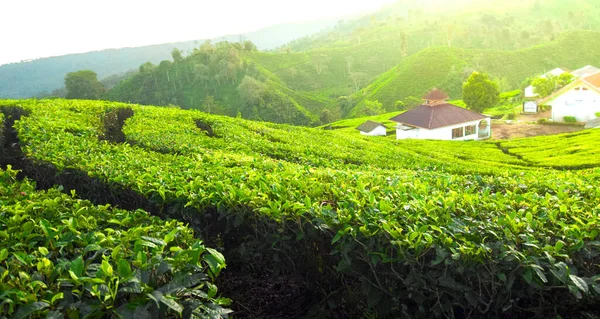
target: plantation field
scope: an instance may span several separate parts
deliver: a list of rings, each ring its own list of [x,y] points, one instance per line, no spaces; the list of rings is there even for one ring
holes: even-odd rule
[[[66,313],[71,316],[96,317],[103,315],[114,317],[133,317],[134,313],[149,318],[195,312],[199,316],[218,317],[232,312],[222,307],[229,304],[229,299],[216,297],[217,288],[213,283],[215,278],[225,266],[222,254],[215,250],[204,246],[202,242],[194,237],[193,231],[182,223],[174,221],[164,221],[143,211],[127,211],[106,206],[97,206],[61,192],[60,187],[38,192],[31,180],[17,181],[16,172],[9,167],[6,171],[0,170],[0,238],[0,272],[2,276],[0,282],[0,316],[11,315],[15,318],[47,317],[60,318]]]
[[[597,304],[600,300],[600,265],[599,254],[600,192],[595,186],[600,178],[600,157],[596,153],[600,129],[571,135],[518,140],[498,143],[486,142],[397,141],[384,138],[370,138],[351,133],[258,122],[175,109],[106,102],[66,100],[29,100],[25,101],[0,101],[0,110],[5,116],[5,138],[12,142],[18,137],[17,149],[4,145],[3,165],[16,156],[23,174],[43,184],[59,184],[59,188],[37,193],[44,197],[68,198],[57,190],[71,191],[96,203],[108,203],[122,207],[121,215],[140,207],[164,219],[149,218],[158,225],[156,238],[166,243],[146,252],[149,260],[179,251],[161,247],[171,247],[164,238],[173,227],[185,227],[168,219],[186,223],[211,249],[197,270],[208,274],[219,273],[223,263],[216,250],[223,254],[228,266],[221,275],[227,278],[302,278],[278,302],[282,305],[275,314],[261,302],[248,304],[247,298],[262,288],[241,283],[235,291],[218,291],[232,300],[233,317],[295,317],[299,311],[315,316],[436,317],[560,316],[585,313],[598,314]],[[6,315],[34,307],[25,303],[46,302],[41,311],[62,310],[43,294],[0,309]],[[0,264],[10,276],[18,277],[23,266],[13,254]],[[43,218],[61,223],[60,213],[78,219],[78,212],[68,206],[61,212]],[[228,303],[208,290],[209,302],[220,307]],[[65,269],[83,253],[74,248],[65,262]],[[122,247],[135,260],[135,239]],[[103,215],[86,214],[101,223],[112,223]],[[110,263],[112,245],[99,253]],[[136,227],[123,227],[122,233],[140,234]],[[19,284],[2,279],[1,284],[19,290]],[[93,290],[80,290],[80,297],[93,298]],[[198,245],[188,236],[181,249]],[[127,294],[133,300],[147,296],[134,291]],[[188,299],[175,294],[171,300],[182,304]],[[131,272],[144,268],[132,261]],[[46,284],[53,294],[61,288]],[[566,150],[566,143],[578,148]]]

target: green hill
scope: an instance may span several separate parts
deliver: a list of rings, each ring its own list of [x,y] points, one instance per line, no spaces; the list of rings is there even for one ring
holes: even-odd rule
[[[148,62],[157,63],[170,58],[170,54],[174,48],[187,52],[191,51],[205,41],[196,39],[188,41],[127,48],[112,49],[53,57],[43,58],[15,63],[0,65],[0,98],[26,98],[36,96],[44,96],[64,86],[64,78],[67,73],[85,69],[94,70],[102,79],[125,73],[138,68],[140,64]],[[224,41],[237,42],[243,39],[252,41],[262,50],[272,50],[290,41],[334,26],[337,20],[329,18],[306,22],[283,24],[269,27],[242,35],[226,35],[212,40],[215,41]]]
[[[12,306],[0,308],[0,317],[88,316],[105,317],[162,316],[168,318],[194,313],[208,317],[226,317],[230,304],[235,318],[251,312],[256,318],[333,317],[341,313],[350,318],[442,318],[469,314],[474,317],[530,317],[533,309],[539,317],[598,317],[600,194],[596,186],[600,177],[599,130],[585,130],[579,133],[500,142],[400,141],[319,129],[253,121],[186,110],[109,102],[57,100],[0,101],[0,202],[0,266],[2,273],[0,303]]]
[[[216,78],[211,85],[217,87],[211,92],[193,84],[182,87],[166,84],[157,97],[150,82],[142,89],[141,84],[124,86],[108,95],[110,99],[160,105],[176,104],[186,108],[202,109],[203,100],[212,95],[221,107],[216,113],[235,116],[239,110],[243,117],[296,124],[329,122],[344,118],[362,116],[364,100],[380,100],[387,112],[396,110],[395,102],[410,96],[420,96],[433,86],[440,86],[458,99],[462,82],[473,69],[491,73],[499,82],[504,91],[515,89],[527,78],[559,65],[573,68],[588,64],[597,64],[596,46],[598,33],[591,31],[573,31],[583,29],[600,30],[600,9],[594,0],[579,0],[567,3],[561,0],[531,1],[506,0],[500,4],[496,0],[477,1],[463,0],[447,1],[432,0],[428,1],[403,1],[389,6],[373,15],[341,22],[332,30],[299,40],[272,52],[243,51],[239,54],[244,63],[261,71],[256,75],[269,92],[276,92],[277,97],[256,105],[256,112],[245,110],[236,87],[242,79],[222,84]],[[267,115],[277,109],[275,113],[303,113],[296,122],[296,116]],[[195,65],[190,65],[193,74]]]
[[[354,109],[348,113],[348,117],[355,117],[361,115],[365,100],[379,100],[387,110],[393,109],[396,101],[404,99],[409,96],[420,97],[433,87],[438,87],[444,90],[453,98],[461,98],[461,84],[470,74],[474,70],[485,72],[501,82],[506,90],[519,88],[520,84],[526,79],[541,74],[558,66],[575,69],[588,65],[600,65],[600,57],[597,53],[597,48],[600,44],[600,32],[594,31],[569,31],[560,35],[556,40],[533,47],[515,51],[480,50],[451,47],[437,47],[424,50],[409,57],[391,70],[385,73],[355,95],[355,99],[360,101]]]
[[[311,125],[318,122],[318,118],[297,102],[295,98],[302,98],[301,102],[310,106],[311,99],[302,97],[288,88],[267,70],[246,57],[248,48],[244,48],[239,44],[232,44],[223,41],[214,46],[208,42],[185,58],[176,50],[173,55],[174,62],[164,61],[157,66],[147,63],[140,67],[140,72],[116,86],[107,93],[107,98],[113,100],[146,104],[175,105],[185,108],[201,109],[207,112],[235,116],[239,113],[245,118],[283,123],[294,123],[300,125]]]

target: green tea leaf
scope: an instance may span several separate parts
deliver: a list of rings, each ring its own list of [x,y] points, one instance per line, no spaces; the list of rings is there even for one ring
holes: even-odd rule
[[[119,276],[123,278],[127,278],[131,276],[132,274],[131,267],[129,263],[124,259],[120,259],[118,262],[118,272]]]
[[[178,303],[172,299],[162,296],[160,300],[161,302],[176,312],[181,315],[181,312],[182,314],[184,308]]]
[[[8,251],[7,249],[3,249],[1,250],[0,251],[0,262],[4,261],[8,256]]]
[[[70,270],[78,277],[82,277],[84,272],[85,266],[85,265],[81,256],[78,257],[70,263]]]
[[[31,316],[37,312],[45,309],[49,307],[50,306],[48,303],[44,302],[33,302],[20,307],[19,308],[17,312],[12,316],[12,319],[23,319],[31,317]]]
[[[569,275],[569,277],[578,289],[585,293],[589,293],[589,288],[586,282],[581,278],[574,275]]]

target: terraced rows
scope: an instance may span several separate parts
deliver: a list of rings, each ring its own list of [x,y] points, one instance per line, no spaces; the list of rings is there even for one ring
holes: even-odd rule
[[[228,260],[262,266],[275,273],[300,273],[307,278],[331,278],[324,286],[310,286],[316,296],[325,291],[330,301],[323,311],[340,312],[351,282],[358,282],[366,304],[359,304],[384,317],[389,314],[413,317],[450,316],[523,316],[532,313],[551,315],[593,311],[600,297],[598,247],[600,208],[599,169],[563,171],[549,169],[531,170],[532,162],[505,153],[493,143],[463,143],[372,140],[316,130],[246,121],[177,110],[98,102],[52,100],[48,101],[4,102],[0,105],[18,104],[32,113],[15,124],[24,154],[38,165],[52,164],[60,172],[71,170],[83,172],[95,181],[139,193],[162,215],[191,223],[208,241],[214,238]],[[113,143],[97,138],[105,132],[101,118],[112,109],[132,108],[134,115],[124,123],[127,143]]]

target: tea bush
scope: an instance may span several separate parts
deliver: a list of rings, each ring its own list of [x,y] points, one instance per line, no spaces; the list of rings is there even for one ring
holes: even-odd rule
[[[24,318],[46,316],[51,318],[76,317],[134,317],[159,318],[197,315],[208,318],[225,318],[230,311],[225,308],[229,303],[228,299],[218,297],[214,279],[225,266],[224,258],[219,252],[204,246],[200,240],[195,239],[191,229],[176,221],[163,221],[142,211],[126,211],[105,206],[94,206],[89,201],[78,200],[55,189],[38,192],[30,181],[16,181],[16,171],[9,168],[0,172],[0,297],[0,317]]]
[[[565,116],[564,118],[564,122],[567,123],[576,123],[577,121],[575,117],[573,116]]]
[[[600,300],[599,254],[600,192],[595,186],[600,179],[600,170],[570,166],[579,160],[592,168],[598,165],[597,131],[585,131],[577,134],[493,143],[376,140],[312,129],[253,122],[170,109],[110,104],[110,107],[132,107],[136,113],[123,127],[128,143],[113,144],[97,140],[102,131],[98,115],[109,105],[100,103],[56,101],[18,102],[33,113],[16,124],[24,154],[37,163],[54,165],[60,171],[74,168],[108,184],[116,184],[141,194],[167,214],[203,229],[219,222],[225,253],[249,265],[260,259],[270,261],[269,268],[292,272],[302,267],[323,277],[355,280],[361,285],[367,305],[381,317],[393,317],[546,316],[591,312]],[[315,291],[322,292],[332,313],[343,300],[340,293],[348,288],[316,283]],[[525,154],[528,149],[547,149],[558,154],[553,162],[543,160],[547,155]],[[206,119],[217,138],[208,136],[196,127],[195,119]],[[558,152],[578,142],[582,152],[569,154]],[[544,166],[570,170],[555,170]]]

